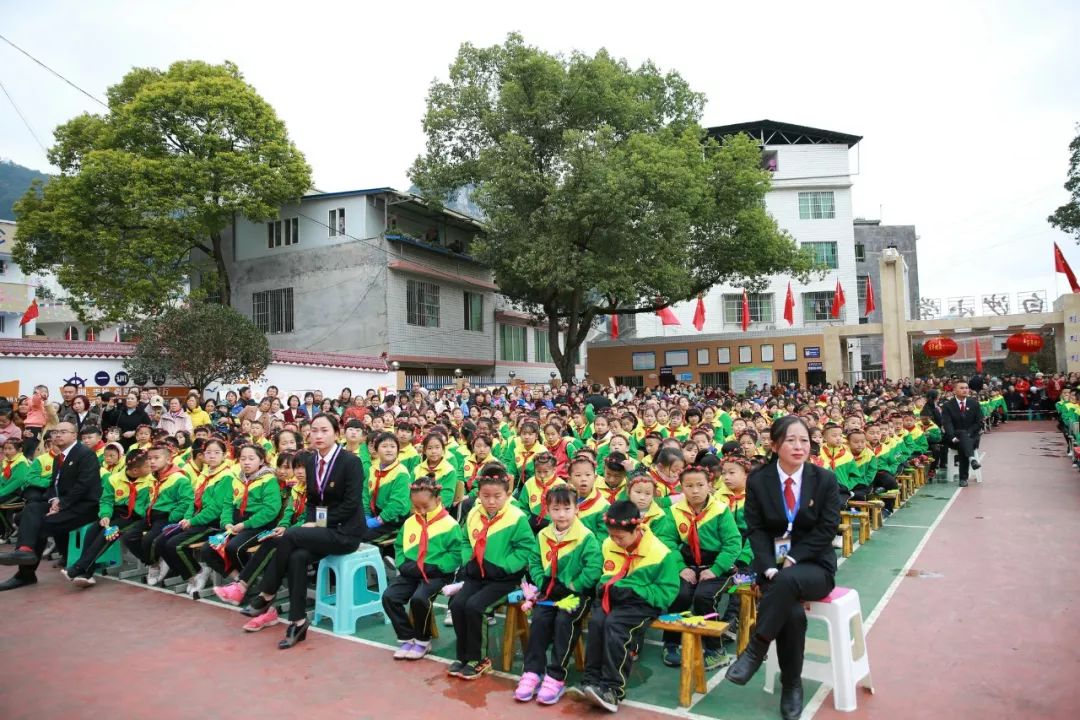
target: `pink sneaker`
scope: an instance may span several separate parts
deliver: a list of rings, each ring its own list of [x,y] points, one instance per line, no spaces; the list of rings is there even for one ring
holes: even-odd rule
[[[552,705],[558,702],[565,692],[565,682],[556,680],[545,674],[537,698],[537,702],[544,705]]]
[[[527,672],[522,675],[514,694],[515,701],[524,702],[532,701],[536,694],[541,678],[537,673]]]
[[[271,606],[263,613],[253,618],[243,626],[243,630],[250,632],[256,632],[266,627],[277,623],[279,618],[276,608]]]
[[[246,593],[239,583],[234,582],[224,586],[215,586],[213,589],[216,596],[223,601],[231,605],[239,605],[242,601]]]

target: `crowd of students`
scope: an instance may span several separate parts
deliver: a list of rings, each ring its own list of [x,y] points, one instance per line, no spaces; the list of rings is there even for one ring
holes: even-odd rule
[[[71,426],[99,459],[101,484],[96,515],[83,540],[82,554],[66,562],[67,538],[56,536],[57,565],[75,586],[92,587],[96,561],[117,541],[148,567],[147,585],[159,585],[178,575],[197,598],[215,572],[226,580],[212,590],[225,602],[243,607],[251,633],[279,622],[274,594],[286,577],[290,584],[289,628],[282,648],[305,639],[307,566],[328,554],[347,552],[363,541],[381,545],[396,569],[382,601],[400,643],[394,659],[418,660],[430,652],[437,597],[449,596],[447,621],[456,631],[456,658],[449,675],[470,681],[491,671],[486,634],[493,611],[519,591],[532,626],[515,700],[554,704],[566,693],[567,665],[588,617],[583,693],[597,704],[614,712],[624,696],[627,678],[650,621],[667,612],[720,618],[730,623],[729,638],[707,638],[703,662],[709,672],[729,664],[723,642],[733,642],[738,609],[733,576],[753,569],[744,508],[749,475],[775,459],[777,420],[794,415],[810,437],[810,462],[832,473],[842,499],[892,498],[896,474],[909,463],[934,465],[946,443],[935,419],[953,390],[869,383],[813,391],[765,388],[748,397],[688,387],[633,393],[624,388],[503,388],[493,392],[427,391],[415,386],[407,400],[366,394],[359,404],[343,391],[337,406],[314,392],[281,403],[275,388],[256,404],[247,389],[218,403],[191,396],[164,402],[151,391],[104,399],[97,425],[49,404],[47,388],[38,388],[26,404],[45,420],[4,438],[0,503],[42,501],[55,478],[53,458],[71,442],[55,430]],[[678,668],[682,655],[677,636],[663,636],[663,663]],[[987,414],[994,417],[1000,391],[986,389]],[[0,434],[14,419],[17,407],[0,414]],[[6,513],[5,533],[13,537],[14,513]],[[314,537],[317,528],[334,528],[337,535]],[[336,480],[350,486],[331,498]],[[33,556],[30,543],[15,552]]]

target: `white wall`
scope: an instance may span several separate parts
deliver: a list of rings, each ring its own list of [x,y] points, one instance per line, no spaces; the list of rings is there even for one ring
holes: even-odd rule
[[[353,241],[350,237],[363,239],[371,236],[366,220],[367,202],[365,195],[344,195],[328,198],[317,196],[302,199],[300,206],[293,205],[283,206],[279,214],[280,219],[298,218],[299,243],[284,246],[284,229],[281,247],[268,248],[267,223],[254,223],[238,217],[236,228],[235,260],[244,261],[267,257],[276,257],[319,248],[324,248]],[[331,237],[327,227],[329,210],[345,207],[346,221],[345,236],[338,234]],[[378,217],[379,231],[383,218]]]

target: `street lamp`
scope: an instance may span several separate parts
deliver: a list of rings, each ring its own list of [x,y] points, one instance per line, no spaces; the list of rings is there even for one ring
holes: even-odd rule
[[[550,374],[550,378],[553,380],[556,378],[557,374],[556,372],[552,371]]]
[[[516,371],[510,371],[507,375],[512,383],[516,376]]]
[[[454,373],[455,377],[460,378],[463,376],[463,372],[461,368],[455,368]]]
[[[396,373],[400,368],[400,363],[396,360],[391,362],[391,367]]]

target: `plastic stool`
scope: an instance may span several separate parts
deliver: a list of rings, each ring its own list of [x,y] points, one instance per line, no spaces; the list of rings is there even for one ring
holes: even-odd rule
[[[948,450],[947,461],[947,482],[957,482],[959,479],[959,468],[958,464],[954,465],[954,459],[959,457],[958,451],[950,447]],[[969,467],[969,478],[980,483],[982,482],[981,471],[981,467],[977,469]],[[976,449],[974,453],[973,458],[982,464],[985,454]]]
[[[807,617],[824,621],[828,630],[828,646],[829,662],[820,662],[804,659],[802,677],[820,682],[833,688],[835,709],[844,712],[852,712],[857,708],[856,687],[860,684],[873,694],[873,690],[858,593],[851,588],[836,587],[829,596],[820,601],[806,603]],[[774,691],[775,678],[780,670],[774,646],[767,657],[764,690],[770,693]]]
[[[69,567],[81,557],[84,546],[85,536],[92,524],[88,524],[69,534],[69,539],[67,555],[67,563]],[[122,565],[122,550],[119,538],[108,544],[105,550],[95,563],[95,568],[102,568]]]
[[[357,551],[347,555],[330,555],[320,561],[317,573],[315,605],[313,623],[317,624],[323,616],[331,619],[334,634],[354,634],[357,619],[375,614],[382,614],[386,625],[390,622],[384,611],[381,599],[386,587],[385,567],[377,546],[360,545]],[[377,578],[377,592],[368,589],[366,569],[373,568]],[[329,575],[332,570],[335,577],[335,592],[331,592]]]

